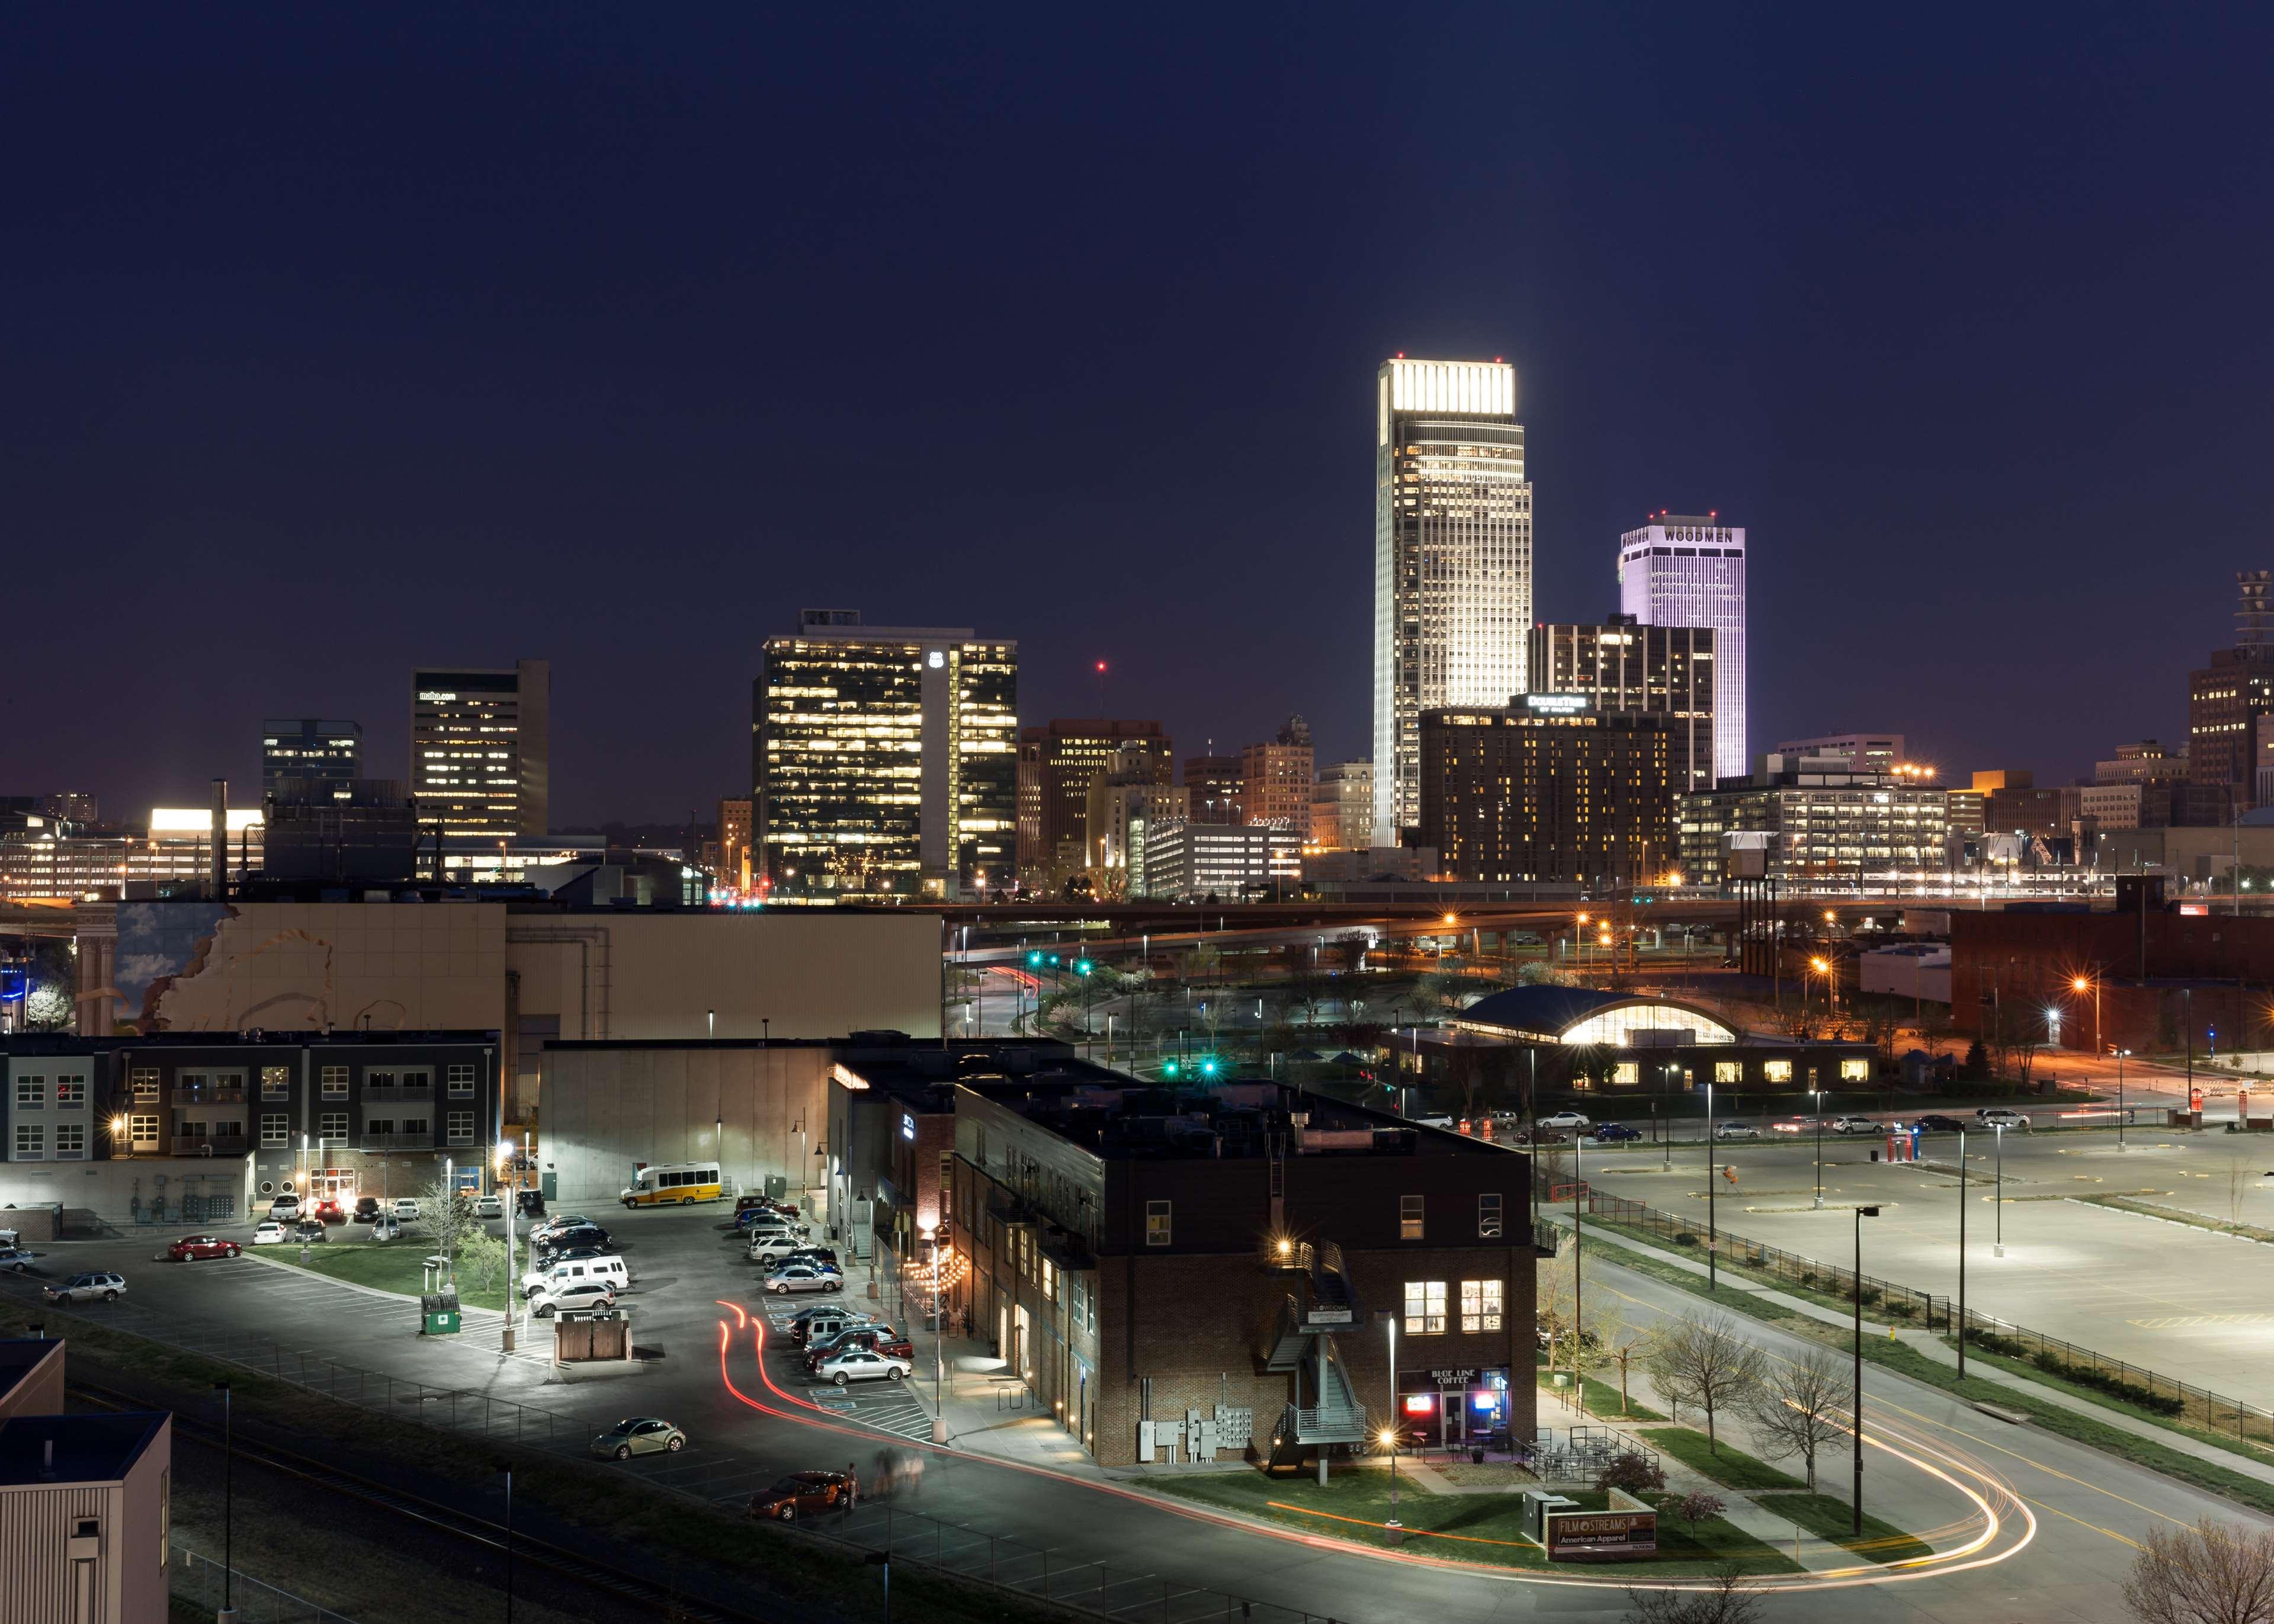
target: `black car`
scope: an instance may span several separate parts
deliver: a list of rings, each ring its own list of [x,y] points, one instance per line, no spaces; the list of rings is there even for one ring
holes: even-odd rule
[[[368,1224],[375,1222],[380,1214],[380,1202],[378,1198],[372,1196],[358,1197],[353,1212],[353,1222]]]
[[[783,1264],[794,1263],[808,1263],[832,1267],[839,1267],[839,1258],[832,1247],[816,1245],[799,1248],[787,1254],[777,1261]]]
[[[302,1244],[324,1243],[328,1242],[328,1233],[325,1222],[319,1219],[307,1219],[300,1222],[292,1232],[295,1238]]]
[[[613,1251],[613,1243],[608,1232],[596,1225],[579,1225],[548,1235],[537,1244],[537,1253],[542,1257],[553,1257],[571,1250],[586,1250],[600,1252]]]
[[[1614,1123],[1605,1123],[1595,1125],[1593,1136],[1598,1144],[1638,1140],[1643,1137],[1640,1132],[1627,1124]]]
[[[544,1196],[540,1191],[533,1189],[523,1189],[516,1195],[516,1203],[519,1212],[526,1217],[539,1218],[544,1216],[546,1209]]]
[[[1915,1119],[1916,1127],[1930,1132],[1958,1132],[1971,1128],[1978,1128],[1979,1124],[1964,1122],[1946,1115],[1931,1113],[1921,1115]]]

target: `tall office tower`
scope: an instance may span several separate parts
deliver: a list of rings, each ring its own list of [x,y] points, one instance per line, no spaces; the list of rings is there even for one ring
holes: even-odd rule
[[[1713,788],[1714,632],[1704,628],[1645,626],[1623,613],[1604,625],[1540,625],[1531,629],[1528,665],[1536,693],[1585,694],[1599,713],[1651,712],[1673,718],[1673,770],[1677,791]]]
[[[1532,615],[1532,488],[1525,476],[1523,427],[1515,417],[1516,372],[1506,364],[1409,360],[1402,357],[1383,363],[1377,375],[1374,688],[1375,840],[1389,846],[1420,821],[1420,715],[1440,706],[1504,706],[1526,690],[1525,640]]]
[[[1367,851],[1374,846],[1374,776],[1370,761],[1331,763],[1319,770],[1314,781],[1308,846],[1318,851]]]
[[[2223,786],[2230,792],[2237,813],[2249,808],[2255,786],[2254,755],[2256,720],[2274,710],[2274,610],[2270,610],[2270,573],[2262,570],[2238,572],[2237,641],[2234,648],[2213,650],[2208,666],[2190,673],[2188,778],[2195,785]]]
[[[1622,612],[1647,625],[1707,627],[1714,631],[1714,777],[1744,777],[1751,771],[1746,714],[1746,530],[1721,523],[1717,515],[1678,516],[1662,512],[1642,527],[1622,536],[1619,560]]]
[[[748,796],[721,798],[718,804],[718,826],[717,843],[719,853],[719,882],[739,891],[749,891],[752,883],[752,831],[753,801]]]
[[[549,660],[524,659],[510,669],[421,668],[413,672],[410,789],[424,825],[440,823],[445,836],[500,839],[547,834],[549,828]]]
[[[1100,778],[1113,777],[1123,782],[1170,783],[1172,772],[1171,742],[1157,721],[1061,718],[1021,732],[1019,754],[1020,870],[1034,883],[1051,888],[1088,864],[1090,847],[1088,822],[1089,789]]]
[[[1189,792],[1189,816],[1193,822],[1236,825],[1240,820],[1239,803],[1242,763],[1240,756],[1210,754],[1186,758],[1182,763],[1180,782]]]
[[[358,721],[271,718],[263,721],[263,799],[275,796],[283,779],[297,779],[312,787],[303,794],[313,795],[320,790],[343,803],[351,798],[350,782],[361,777],[362,726]]]
[[[1243,823],[1286,828],[1308,839],[1314,775],[1314,748],[1309,726],[1299,714],[1291,716],[1271,741],[1244,746],[1241,760],[1240,813]]]
[[[795,633],[766,640],[764,673],[754,682],[752,837],[767,881],[776,891],[818,897],[951,896],[1001,886],[1013,868],[1017,788],[1016,643],[958,628],[863,627],[855,611],[809,609]]]

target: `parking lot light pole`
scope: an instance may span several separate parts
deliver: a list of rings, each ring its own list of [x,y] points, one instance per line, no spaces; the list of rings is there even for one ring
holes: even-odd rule
[[[514,1312],[516,1282],[515,1271],[515,1237],[519,1201],[512,1179],[508,1176],[504,1207],[505,1232],[505,1320],[501,1333],[501,1350],[510,1355],[516,1347],[516,1330]],[[513,1140],[501,1138],[496,1152],[500,1169],[509,1176],[516,1148]]]
[[[2114,1050],[2118,1061],[2119,1071],[2118,1082],[2119,1086],[2118,1148],[2120,1154],[2126,1150],[2125,1131],[2127,1113],[2125,1105],[2123,1062],[2131,1051],[2119,1048]]]
[[[1957,1369],[1960,1380],[1965,1378],[1965,1334],[1967,1327],[1966,1299],[1966,1207],[1968,1202],[1965,1151],[1965,1129],[1959,1130],[1959,1187],[1960,1194],[1958,1267],[1958,1295],[1956,1325]]]
[[[1821,1210],[1823,1204],[1823,1090],[1819,1086],[1811,1090],[1816,1103],[1816,1183],[1813,1203],[1814,1208]]]
[[[1864,1217],[1878,1217],[1880,1209],[1876,1206],[1860,1206],[1855,1209],[1855,1243],[1853,1345],[1853,1387],[1851,1403],[1853,1455],[1852,1530],[1859,1537],[1863,1531],[1864,1447],[1863,1443],[1864,1402],[1862,1340],[1861,1222]]]
[[[233,1444],[231,1384],[224,1380],[213,1385],[222,1396],[224,1413],[224,1597],[222,1607],[217,1615],[218,1624],[235,1624],[238,1615],[233,1605]]]
[[[1714,1154],[1713,1086],[1710,1081],[1706,1086],[1706,1140],[1708,1206],[1708,1262],[1709,1292],[1717,1289],[1717,1244],[1718,1234],[1714,1181],[1717,1171]]]
[[[931,1304],[935,1347],[935,1402],[932,1423],[932,1443],[944,1446],[949,1440],[944,1410],[944,1314],[940,1295],[939,1237],[934,1225],[922,1226],[921,1233],[931,1252]]]
[[[2005,1124],[1996,1124],[1996,1193],[1994,1205],[1993,1257],[2003,1258],[2002,1236],[2002,1144]]]

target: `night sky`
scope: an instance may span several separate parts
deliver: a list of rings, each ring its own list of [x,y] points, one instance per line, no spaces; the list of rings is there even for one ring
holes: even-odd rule
[[[1390,352],[1514,361],[1536,492],[1539,616],[1595,619],[1613,607],[1615,536],[1650,510],[1718,511],[1751,530],[1752,735],[1894,727],[1947,768],[2021,765],[2059,780],[2138,735],[2184,737],[2186,669],[2231,636],[2233,570],[2269,565],[2270,15],[2265,10],[1974,6],[1948,11],[1418,7],[592,9],[18,9],[0,49],[0,124],[11,159],[0,254],[0,600],[13,701],[0,741],[0,793],[87,787],[132,816],[226,773],[250,797],[265,713],[361,718],[375,776],[403,775],[411,665],[553,660],[555,823],[674,817],[748,787],[749,689],[762,641],[811,604],[1019,638],[1024,719],[1096,713],[1100,658],[1111,713],[1163,718],[1184,751],[1256,739],[1299,709],[1331,757],[1370,748],[1373,372]]]

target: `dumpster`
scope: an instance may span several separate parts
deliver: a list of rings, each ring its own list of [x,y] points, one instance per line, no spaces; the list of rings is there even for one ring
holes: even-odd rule
[[[460,1298],[453,1288],[422,1294],[421,1334],[426,1335],[456,1335],[463,1329]]]
[[[555,1365],[600,1361],[629,1361],[631,1354],[628,1309],[561,1310],[554,1318],[555,1342],[553,1359]]]

